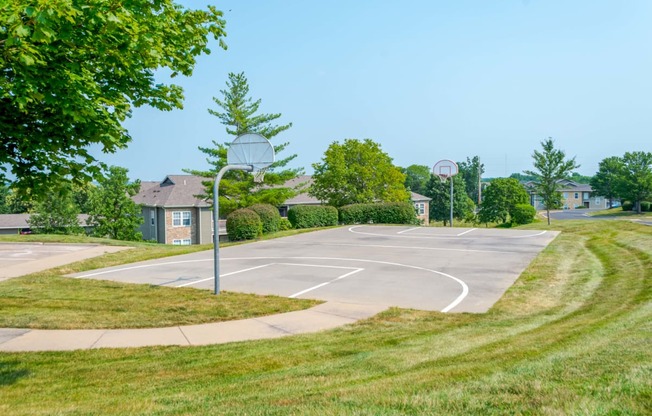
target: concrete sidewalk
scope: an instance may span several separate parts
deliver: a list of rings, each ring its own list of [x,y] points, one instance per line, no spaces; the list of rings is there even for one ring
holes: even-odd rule
[[[358,320],[370,317],[386,309],[388,306],[328,302],[306,310],[236,321],[188,326],[143,329],[37,330],[4,328],[0,330],[0,351],[7,352],[48,351],[67,351],[83,349],[143,347],[154,346],[192,346],[227,343],[231,342],[275,338],[297,334],[317,332],[353,323]]]

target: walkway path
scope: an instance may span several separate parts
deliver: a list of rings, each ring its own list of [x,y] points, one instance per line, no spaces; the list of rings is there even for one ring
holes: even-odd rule
[[[31,351],[62,351],[83,349],[139,347],[176,345],[181,346],[193,346],[282,337],[296,334],[316,332],[356,322],[358,320],[370,317],[384,310],[386,306],[328,302],[306,310],[243,320],[199,325],[144,329],[40,330],[0,328],[0,351],[8,352]]]

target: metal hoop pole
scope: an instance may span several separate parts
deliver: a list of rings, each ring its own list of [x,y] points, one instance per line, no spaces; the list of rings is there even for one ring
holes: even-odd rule
[[[213,188],[213,218],[214,226],[213,224],[214,260],[214,293],[215,295],[219,294],[220,290],[219,254],[219,197],[218,195],[219,183],[226,172],[230,170],[241,170],[250,172],[254,170],[252,165],[227,165],[220,170],[216,176]]]
[[[450,184],[450,227],[453,227],[453,201],[454,203],[453,194],[453,176],[449,176]]]

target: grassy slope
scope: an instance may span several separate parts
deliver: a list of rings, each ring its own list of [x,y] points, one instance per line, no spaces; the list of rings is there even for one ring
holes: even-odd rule
[[[652,414],[652,228],[624,222],[609,221],[601,222],[583,221],[552,224],[565,231],[540,255],[494,308],[487,314],[444,314],[394,309],[369,320],[334,331],[281,339],[195,348],[156,348],[0,355],[0,414],[306,414],[325,415],[348,414]]]

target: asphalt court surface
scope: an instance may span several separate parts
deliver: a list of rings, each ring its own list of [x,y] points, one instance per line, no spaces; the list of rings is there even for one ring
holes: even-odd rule
[[[365,225],[332,229],[265,241],[220,248],[220,286],[221,290],[363,304],[372,304],[449,312],[485,312],[495,303],[543,248],[557,236],[558,232],[472,228],[450,228]],[[187,286],[213,290],[213,251],[197,253],[87,272],[72,277],[100,279],[178,287]]]

